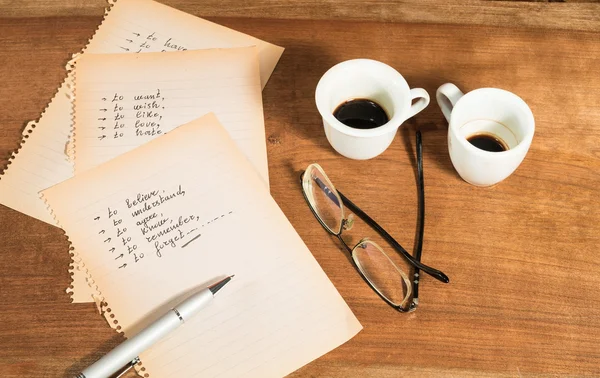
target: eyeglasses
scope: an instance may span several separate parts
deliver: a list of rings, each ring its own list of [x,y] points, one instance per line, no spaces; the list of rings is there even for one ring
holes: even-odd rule
[[[311,210],[319,222],[329,233],[337,237],[351,255],[355,267],[362,277],[377,294],[392,307],[401,312],[412,312],[418,307],[418,287],[420,270],[445,283],[449,283],[449,279],[443,272],[420,263],[423,236],[424,220],[424,198],[422,164],[422,145],[420,132],[417,132],[417,166],[419,186],[419,232],[415,248],[415,257],[411,256],[405,249],[371,218],[334,187],[322,168],[317,164],[310,164],[300,177],[304,196]],[[368,238],[362,238],[352,249],[341,236],[344,230],[350,230],[354,221],[351,213],[346,217],[345,206],[375,230],[387,242],[413,267],[413,280],[412,285],[408,276],[384,251],[378,244]]]

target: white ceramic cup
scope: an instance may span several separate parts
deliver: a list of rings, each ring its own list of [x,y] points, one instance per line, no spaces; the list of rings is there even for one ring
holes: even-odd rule
[[[407,83],[400,73],[388,65],[374,60],[364,59],[356,59],[342,62],[329,69],[320,80],[317,86],[315,95],[316,105],[322,117],[326,136],[329,142],[336,151],[348,158],[361,160],[373,158],[382,153],[392,142],[397,130],[405,120],[417,114],[429,104],[429,95],[423,88],[410,89]],[[384,108],[390,120],[385,124],[374,129],[358,129],[350,127],[337,120],[333,114],[336,108],[343,103],[353,99],[368,99],[375,102]],[[413,104],[414,99],[418,100]]]
[[[448,83],[439,87],[436,93],[436,99],[445,117],[449,121],[448,138],[448,147],[451,160],[456,170],[463,179],[469,183],[478,186],[490,186],[502,181],[514,172],[523,160],[531,144],[535,128],[534,118],[530,109],[522,99],[513,93],[501,89],[491,88],[480,88],[464,94],[454,84]],[[500,152],[491,152],[480,149],[472,145],[467,138],[477,134],[485,134],[492,135],[504,142],[508,150]]]

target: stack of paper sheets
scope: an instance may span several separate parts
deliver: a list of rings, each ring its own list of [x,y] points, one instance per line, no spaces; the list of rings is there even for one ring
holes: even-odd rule
[[[268,193],[268,168],[261,92],[284,49],[148,0],[120,0],[108,7],[104,20],[87,46],[68,63],[67,77],[40,118],[26,126],[22,147],[11,159],[11,164],[0,181],[0,202],[43,221],[62,227],[72,243],[72,285],[68,290],[75,302],[96,301],[112,327],[130,337],[191,291],[229,273],[237,276],[212,307],[145,353],[137,372],[153,377],[234,376],[281,376],[289,373],[348,340],[362,328]]]
[[[46,206],[39,198],[39,192],[74,175],[74,165],[73,158],[76,150],[73,131],[74,123],[74,107],[72,101],[77,91],[73,86],[76,62],[89,54],[110,54],[116,60],[118,55],[144,56],[140,52],[179,52],[183,54],[192,50],[223,48],[248,47],[254,46],[257,55],[261,87],[265,85],[283,52],[282,48],[149,0],[120,0],[108,7],[103,22],[81,54],[76,55],[68,65],[68,76],[38,120],[30,123],[25,129],[23,143],[17,154],[11,158],[11,164],[0,180],[0,201],[4,205],[51,224],[56,224]],[[74,302],[92,302],[92,295],[76,260],[71,271],[73,275],[71,294]],[[90,74],[105,88],[110,88],[110,77],[100,71]],[[212,66],[206,77],[232,63],[223,60],[219,65]],[[90,127],[108,127],[108,122],[101,124],[97,122],[104,116],[98,116]],[[262,152],[265,160],[259,168],[266,174],[266,152]],[[166,71],[178,69],[175,67],[164,67]],[[101,114],[103,109],[109,108],[101,107],[96,110]],[[116,131],[113,123],[110,131]],[[105,151],[96,151],[100,156]],[[255,133],[262,132],[256,128]]]

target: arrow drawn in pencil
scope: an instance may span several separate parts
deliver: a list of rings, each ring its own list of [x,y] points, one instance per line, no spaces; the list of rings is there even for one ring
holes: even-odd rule
[[[128,43],[133,43],[133,40],[129,39],[126,39],[126,41],[130,42]]]
[[[120,268],[118,269],[123,268],[124,268],[128,265],[126,263],[124,264],[118,267]]]
[[[104,121],[107,119],[105,118],[98,118],[98,120]]]
[[[129,48],[125,48],[121,46],[119,46],[120,48],[126,51],[130,51]]]
[[[123,257],[125,255],[121,254],[114,259],[116,260]]]
[[[133,34],[139,37],[141,35],[138,33],[133,32],[132,34]]]
[[[106,109],[99,109],[99,111],[103,111],[105,112],[108,110]]]

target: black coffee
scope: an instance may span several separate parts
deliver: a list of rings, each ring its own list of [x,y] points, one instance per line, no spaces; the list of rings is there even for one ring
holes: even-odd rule
[[[508,150],[508,148],[504,142],[500,139],[492,135],[488,134],[474,134],[466,139],[474,146],[480,149],[491,152],[500,152]]]
[[[347,126],[358,129],[369,129],[376,128],[383,125],[389,121],[388,116],[383,108],[377,103],[367,99],[353,99],[343,103],[336,108],[333,114],[335,118]]]

